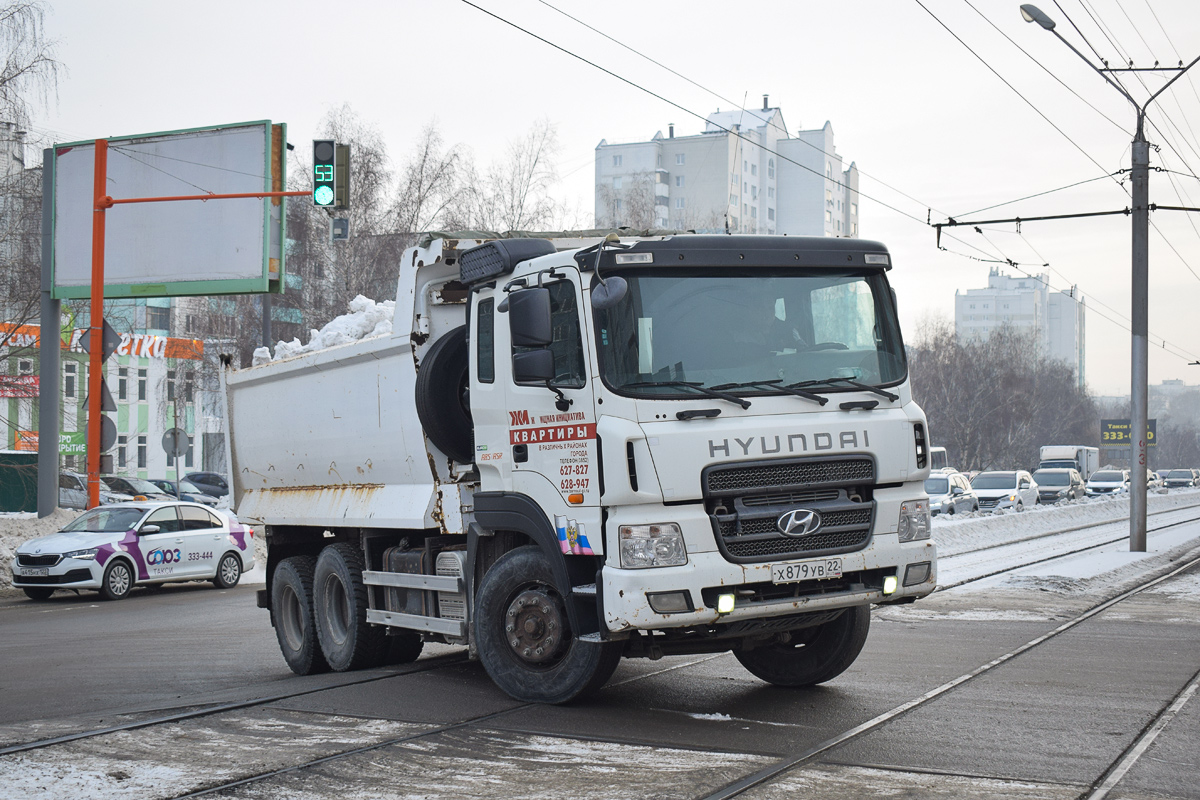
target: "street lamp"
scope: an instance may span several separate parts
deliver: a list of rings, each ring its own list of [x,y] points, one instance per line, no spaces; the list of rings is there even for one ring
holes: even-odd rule
[[[1034,22],[1052,33],[1131,103],[1137,114],[1136,132],[1132,144],[1132,293],[1131,412],[1131,457],[1130,552],[1146,552],[1148,361],[1148,242],[1149,204],[1148,195],[1149,145],[1144,134],[1145,111],[1152,102],[1200,58],[1177,70],[1177,74],[1141,105],[1122,87],[1105,73],[1116,70],[1100,69],[1055,30],[1055,22],[1032,4],[1024,4],[1019,7],[1025,22]]]

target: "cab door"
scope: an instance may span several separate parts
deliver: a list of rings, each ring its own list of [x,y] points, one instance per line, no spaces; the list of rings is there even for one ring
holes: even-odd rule
[[[480,299],[475,309],[472,337],[475,344],[471,374],[471,404],[476,433],[476,458],[485,491],[502,489],[528,495],[546,510],[551,522],[568,523],[563,529],[570,532],[563,550],[601,552],[599,544],[590,538],[599,539],[599,477],[597,471],[596,414],[590,382],[590,351],[579,271],[573,268],[557,267],[552,274],[527,278],[530,288],[515,290],[493,307],[486,304],[493,298]],[[531,306],[548,305],[548,327],[544,342],[534,342],[522,328],[522,323],[546,313]]]

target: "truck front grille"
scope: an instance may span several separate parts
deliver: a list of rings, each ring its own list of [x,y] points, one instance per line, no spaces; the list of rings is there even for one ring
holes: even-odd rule
[[[866,546],[871,538],[875,508],[872,497],[875,471],[871,458],[857,456],[715,465],[706,469],[702,478],[706,504],[720,551],[732,562],[751,562],[809,557],[856,551]],[[777,525],[779,518],[790,511],[802,508],[818,512],[822,523],[815,532],[805,535],[784,535]]]
[[[775,462],[757,462],[741,465],[719,465],[707,468],[703,474],[705,496],[746,494],[747,490],[789,487],[804,488],[833,485],[873,484],[875,475],[874,465],[872,459],[859,457],[845,457],[833,459],[790,460]]]

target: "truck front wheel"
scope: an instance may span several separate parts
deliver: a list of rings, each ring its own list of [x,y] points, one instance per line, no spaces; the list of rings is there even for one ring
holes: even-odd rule
[[[780,686],[797,687],[810,686],[828,681],[845,671],[855,660],[864,646],[870,623],[870,607],[865,605],[848,609],[835,619],[820,625],[783,634],[769,644],[759,644],[751,649],[736,649],[733,654],[747,670],[764,681]]]
[[[285,661],[293,672],[299,675],[306,675],[327,672],[329,668],[320,648],[315,629],[313,609],[313,573],[316,560],[310,556],[293,556],[283,560],[276,566],[272,580],[271,603],[278,642]]]
[[[313,602],[317,634],[321,649],[331,669],[339,672],[379,666],[387,653],[386,629],[366,622],[367,588],[362,579],[364,565],[362,553],[352,544],[341,543],[326,546],[318,556],[313,576]]]
[[[571,631],[564,600],[555,585],[550,564],[537,546],[525,546],[511,551],[500,558],[484,576],[478,592],[474,625],[479,657],[492,680],[513,698],[525,702],[564,703],[598,690],[611,676],[621,657],[621,644],[608,642],[582,642]]]

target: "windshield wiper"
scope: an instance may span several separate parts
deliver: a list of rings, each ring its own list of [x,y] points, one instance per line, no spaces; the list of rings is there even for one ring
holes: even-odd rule
[[[775,380],[751,381],[721,384],[710,388],[714,391],[718,390],[751,387],[768,387],[775,390],[814,401],[823,406],[828,403],[828,398],[815,393],[806,391],[790,386],[781,386],[782,379],[773,379]]]
[[[784,388],[799,388],[840,383],[844,384],[885,397],[890,401],[894,402],[899,399],[899,395],[887,391],[877,387],[862,383],[852,379],[843,377],[831,377],[829,378],[806,381],[791,384]]]
[[[748,400],[703,386],[702,382],[672,381],[644,381],[624,384],[619,388],[668,387],[687,387],[708,396],[728,401],[736,404],[747,410],[751,404]]]

